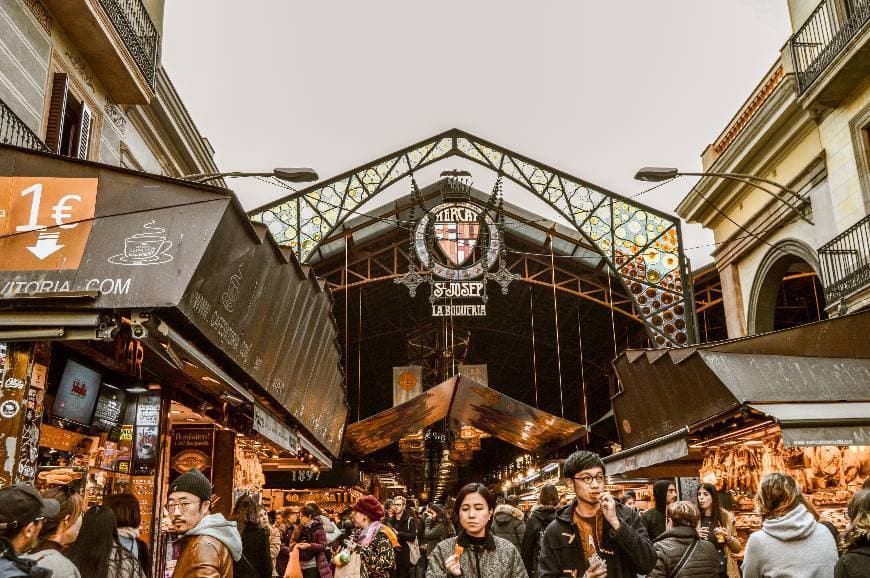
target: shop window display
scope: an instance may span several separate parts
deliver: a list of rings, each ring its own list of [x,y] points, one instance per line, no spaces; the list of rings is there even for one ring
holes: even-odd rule
[[[722,492],[732,496],[738,532],[744,544],[749,534],[761,527],[761,518],[755,511],[755,496],[761,479],[768,472],[785,472],[795,478],[807,499],[819,512],[823,520],[830,522],[841,532],[847,525],[846,507],[850,497],[870,475],[870,446],[839,446],[785,447],[778,430],[769,430],[741,443],[703,448],[704,461],[700,474],[702,481],[712,483]]]

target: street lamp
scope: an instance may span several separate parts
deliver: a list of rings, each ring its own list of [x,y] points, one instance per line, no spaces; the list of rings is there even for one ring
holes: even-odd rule
[[[215,179],[227,177],[274,177],[287,182],[295,183],[316,181],[319,177],[315,170],[311,168],[276,168],[269,172],[238,172],[200,173],[182,176],[180,178],[200,183],[204,183]]]
[[[633,176],[636,180],[648,182],[661,182],[681,176],[717,177],[730,180],[738,181],[765,192],[784,204],[798,216],[809,224],[814,224],[797,207],[775,193],[753,181],[762,182],[773,186],[784,192],[801,203],[806,200],[799,193],[775,181],[754,175],[739,173],[705,172],[684,172],[672,167],[643,167]]]

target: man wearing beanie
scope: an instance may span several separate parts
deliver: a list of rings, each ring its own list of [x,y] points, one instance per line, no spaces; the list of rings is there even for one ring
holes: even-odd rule
[[[235,523],[227,521],[222,514],[210,514],[212,489],[211,482],[197,469],[192,469],[170,483],[166,508],[175,532],[182,536],[182,549],[176,564],[174,575],[186,578],[233,578],[233,563],[242,558],[242,542]]]
[[[638,575],[646,575],[653,570],[657,559],[655,550],[637,513],[616,501],[605,489],[605,467],[598,454],[586,451],[576,451],[568,457],[562,468],[569,488],[573,489],[576,497],[569,505],[557,510],[555,518],[542,534],[536,578],[554,578],[569,575],[587,578],[634,578]]]

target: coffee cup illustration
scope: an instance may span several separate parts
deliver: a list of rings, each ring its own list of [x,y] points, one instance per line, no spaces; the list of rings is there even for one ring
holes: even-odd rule
[[[123,253],[111,257],[107,260],[112,264],[133,266],[152,265],[170,262],[174,257],[167,252],[173,247],[173,242],[167,239],[165,229],[155,226],[155,221],[150,221],[143,225],[143,231],[126,238],[124,242]]]

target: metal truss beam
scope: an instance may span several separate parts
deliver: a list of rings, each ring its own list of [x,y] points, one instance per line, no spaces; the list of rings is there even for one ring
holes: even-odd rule
[[[603,256],[626,290],[653,344],[657,346],[678,345],[696,342],[696,334],[691,279],[683,251],[680,224],[678,219],[460,130],[452,129],[259,208],[250,213],[253,220],[266,224],[279,243],[291,246],[303,262],[362,205],[391,185],[429,165],[453,157],[464,158],[504,176],[543,200],[576,228]]]

